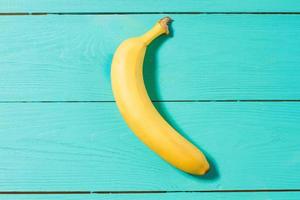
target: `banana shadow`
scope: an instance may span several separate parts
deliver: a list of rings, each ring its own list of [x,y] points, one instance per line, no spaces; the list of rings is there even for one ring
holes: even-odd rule
[[[146,88],[148,93],[150,97],[153,101],[158,101],[161,97],[159,86],[158,71],[158,64],[157,53],[162,45],[167,41],[169,37],[173,37],[174,32],[170,25],[170,33],[168,36],[160,37],[155,40],[151,44],[148,48],[145,56],[143,74],[144,72],[144,79]],[[159,112],[165,119],[169,123],[182,135],[200,149],[204,153],[207,158],[211,168],[207,174],[203,176],[195,176],[187,174],[183,172],[182,173],[187,176],[190,176],[196,179],[203,180],[207,180],[214,181],[218,180],[220,176],[218,170],[218,166],[214,158],[209,154],[199,147],[198,147],[196,142],[192,140],[176,122],[169,113],[163,102],[155,102],[154,104],[156,108]]]

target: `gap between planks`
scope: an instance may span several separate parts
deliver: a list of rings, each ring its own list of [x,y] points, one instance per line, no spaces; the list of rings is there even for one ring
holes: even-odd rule
[[[207,103],[214,102],[218,103],[218,102],[222,103],[227,102],[232,103],[237,102],[235,103],[241,102],[245,102],[249,103],[254,102],[252,103],[259,102],[300,102],[300,99],[276,99],[272,100],[264,99],[258,99],[240,100],[231,99],[229,100],[153,100],[152,102],[157,103],[155,102],[162,103],[164,102],[169,103]],[[8,104],[6,103],[115,103],[115,101],[111,100],[102,100],[96,101],[98,100],[88,101],[83,101],[69,100],[64,101],[60,100],[56,101],[44,101],[46,100],[38,101],[30,101],[23,100],[19,101],[0,101],[0,105],[2,103]]]
[[[52,194],[149,194],[170,193],[246,193],[271,192],[300,192],[300,189],[268,189],[248,190],[244,189],[246,190],[185,190],[179,191],[173,190],[175,191],[165,190],[167,191],[161,190],[156,190],[150,191],[152,190],[142,191],[0,191],[0,195],[6,195],[10,194],[15,195],[29,194],[32,195],[47,194],[51,195]]]
[[[2,12],[1,11],[0,16],[18,16],[31,15],[35,16],[46,15],[147,15],[168,14],[172,14],[181,15],[179,14],[186,15],[227,15],[225,14],[232,15],[299,15],[300,13],[300,12],[204,12],[198,11],[200,12],[194,11],[196,12],[7,12],[9,13]]]

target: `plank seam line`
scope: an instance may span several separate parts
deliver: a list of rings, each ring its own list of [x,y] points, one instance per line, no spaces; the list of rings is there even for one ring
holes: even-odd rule
[[[227,102],[232,103],[237,102],[235,103],[244,102],[250,102],[248,103],[254,102],[252,103],[259,102],[300,102],[300,99],[275,99],[271,100],[265,99],[252,99],[246,100],[248,99],[240,100],[230,99],[228,100],[152,100],[152,102],[156,103],[162,103],[166,102],[167,103],[207,103],[214,102],[218,103],[218,102],[222,103]],[[0,101],[0,105],[2,103],[47,103],[115,103],[115,101],[113,100],[105,100],[83,101],[67,101],[69,100],[64,101],[60,100],[54,101],[47,101],[43,100],[37,101],[32,101],[22,100],[20,101]]]
[[[256,189],[258,190],[251,189],[245,190],[247,189],[243,190],[181,190],[183,191],[175,190],[176,191],[168,190],[158,190],[132,191],[0,191],[0,195],[20,195],[25,194],[36,195],[45,194],[49,195],[64,194],[68,195],[69,194],[151,194],[172,193],[248,193],[269,192],[300,192],[300,189]]]
[[[0,12],[0,16],[18,16],[31,15],[35,16],[46,15],[149,15],[166,14],[187,15],[239,15],[299,15],[300,13],[300,12],[284,12],[286,11],[280,12],[206,12],[197,11],[193,12]]]

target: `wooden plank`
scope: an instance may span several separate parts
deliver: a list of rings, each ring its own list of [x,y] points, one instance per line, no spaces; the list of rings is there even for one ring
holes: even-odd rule
[[[199,199],[216,200],[214,199],[225,200],[241,200],[239,199],[248,200],[264,200],[268,199],[277,200],[287,199],[292,200],[299,200],[300,196],[300,192],[284,192],[276,193],[268,192],[260,193],[253,192],[249,193],[177,193],[155,194],[124,194],[118,195],[112,194],[106,195],[108,194],[102,195],[97,194],[83,195],[2,195],[0,196],[2,200],[17,200],[15,199],[22,200],[105,200],[138,200],[142,199],[149,200],[155,200],[159,199],[164,200],[169,200],[184,199],[188,200]]]
[[[0,196],[1,200],[17,200],[15,199],[22,200],[87,200],[104,199],[108,199],[109,197],[105,195],[106,196],[100,196],[85,194],[82,195],[78,194],[70,195],[71,194],[65,195],[59,195],[54,194],[50,195],[44,194],[34,195],[30,195],[26,194],[22,195],[19,194],[15,195],[10,194],[8,195],[2,195]]]
[[[210,173],[204,177],[195,177],[177,170],[167,164],[142,144],[129,130],[123,121],[114,103],[29,103],[25,104],[4,103],[0,105],[0,156],[1,160],[0,173],[0,185],[1,191],[116,191],[159,190],[220,190],[243,189],[300,189],[300,162],[299,158],[300,152],[300,108],[299,103],[156,103],[160,111],[178,130],[195,144],[205,151],[213,167]]]
[[[291,12],[300,11],[300,5],[299,1],[289,0],[243,0],[245,1],[233,0],[222,1],[214,0],[204,0],[200,1],[194,0],[186,0],[183,2],[180,0],[172,0],[171,3],[165,0],[142,0],[144,1],[134,0],[129,1],[115,0],[110,1],[102,0],[91,0],[87,1],[81,0],[72,0],[72,2],[65,0],[43,0],[42,2],[38,0],[30,0],[30,4],[27,0],[0,0],[0,12],[168,12],[187,12],[200,11],[204,12],[211,11],[228,12],[236,11],[241,12],[254,11],[263,12],[261,11],[277,12],[275,11]]]
[[[175,20],[174,25],[174,37],[168,39],[162,38],[150,47],[145,63],[145,77],[148,90],[153,100],[187,100],[236,99],[300,99],[300,58],[300,15],[274,15],[270,16],[260,15],[198,15],[194,16],[172,15]],[[143,33],[162,15],[140,15],[136,16],[64,16],[0,17],[1,30],[0,37],[0,101],[62,101],[66,100],[75,101],[108,101],[113,100],[110,84],[110,66],[114,50],[123,39]]]

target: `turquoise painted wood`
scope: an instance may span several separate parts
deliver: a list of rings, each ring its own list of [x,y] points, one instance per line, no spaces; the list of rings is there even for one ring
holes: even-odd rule
[[[209,102],[155,103],[156,107],[171,124],[206,153],[213,167],[207,176],[195,177],[176,170],[163,161],[141,143],[126,126],[113,102],[94,102],[68,103],[64,101],[113,101],[110,85],[110,64],[114,50],[123,39],[143,33],[158,19],[165,15],[145,15],[146,12],[300,12],[300,3],[293,0],[230,0],[221,2],[216,0],[173,0],[169,2],[158,0],[131,1],[113,0],[71,0],[0,0],[0,14],[27,13],[53,13],[46,16],[0,16],[0,191],[87,191],[92,194],[78,195],[0,195],[0,200],[21,199],[60,199],[64,200],[71,199],[121,199],[231,199],[300,199],[300,192],[239,192],[221,193],[215,191],[226,190],[300,189],[300,124],[300,102],[289,103],[285,102],[229,102]],[[171,15],[175,20],[173,27],[173,37],[160,39],[151,46],[145,61],[145,81],[152,100],[221,100],[236,99],[295,100],[300,98],[299,65],[300,15],[210,15],[189,13],[189,15]],[[147,190],[177,191],[208,190],[212,192],[191,193],[187,192],[158,194],[95,194],[94,191],[143,191]],[[54,13],[91,13],[87,15],[58,15]],[[111,15],[118,12],[136,12],[145,14]],[[43,103],[38,101],[62,101],[59,103]],[[97,15],[92,12],[106,13],[110,15]]]
[[[300,15],[171,15],[174,19],[174,37],[168,38],[162,38],[151,46],[145,62],[145,77],[148,90],[153,100],[204,100],[227,99],[300,99],[300,58]],[[113,100],[110,84],[110,66],[113,54],[118,44],[126,38],[138,35],[144,32],[158,19],[164,15],[104,16],[64,16],[0,17],[1,30],[0,37],[0,79],[0,101],[37,101],[42,100],[49,101],[53,100],[62,101],[66,100],[75,101],[92,101]]]
[[[194,177],[177,170],[167,164],[142,144],[127,127],[120,115],[114,103],[1,103],[0,108],[0,156],[1,160],[0,173],[0,185],[1,191],[107,191],[148,190],[220,190],[243,189],[300,189],[300,159],[300,136],[299,132],[300,108],[299,103],[155,103],[159,110],[180,132],[195,144],[205,151],[213,167],[210,173],[204,177]]]
[[[219,11],[223,12],[238,11],[256,11],[260,12],[265,11],[273,12],[300,11],[300,5],[299,1],[291,0],[245,0],[241,1],[237,0],[228,0],[224,1],[214,0],[186,0],[183,2],[180,0],[165,1],[167,0],[145,0],[141,1],[137,0],[124,1],[120,0],[91,0],[87,1],[81,0],[42,0],[44,1],[36,0],[31,0],[28,4],[28,0],[0,0],[0,12],[150,12],[176,12],[199,11],[212,11],[214,12]]]
[[[289,192],[271,193],[273,192],[256,193],[250,192],[252,193],[179,193],[157,194],[123,194],[119,195],[111,194],[99,195],[101,194],[71,195],[1,195],[1,200],[17,200],[15,199],[22,200],[138,200],[142,199],[149,200],[156,200],[158,199],[163,200],[186,199],[195,199],[216,200],[214,199],[223,200],[254,200],[252,199],[259,200],[264,200],[268,199],[277,200],[287,199],[292,200],[299,200],[300,196],[300,192]]]

